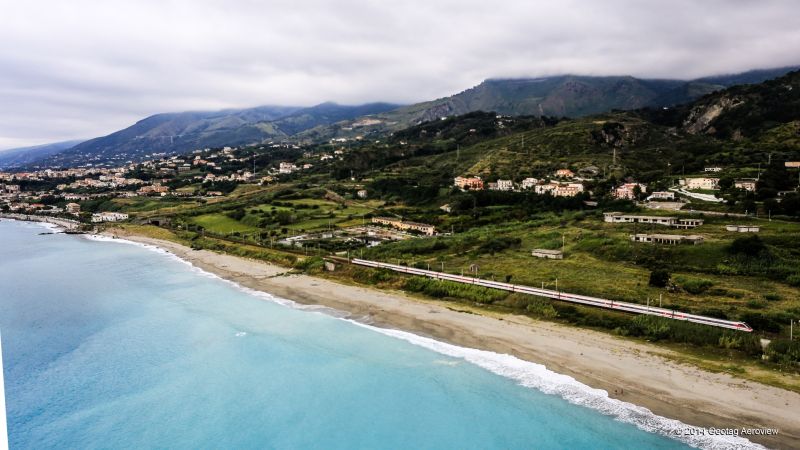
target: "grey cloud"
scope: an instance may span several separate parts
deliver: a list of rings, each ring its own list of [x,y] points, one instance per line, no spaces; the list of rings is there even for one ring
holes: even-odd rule
[[[795,1],[672,1],[594,0],[542,1],[509,0],[505,2],[412,0],[398,2],[301,0],[289,1],[222,0],[58,1],[16,2],[0,0],[0,148],[107,134],[149,114],[171,111],[255,106],[261,104],[309,105],[329,100],[345,103],[384,101],[407,103],[445,96],[460,91],[490,77],[538,76],[568,73],[684,78],[799,63],[800,38]]]

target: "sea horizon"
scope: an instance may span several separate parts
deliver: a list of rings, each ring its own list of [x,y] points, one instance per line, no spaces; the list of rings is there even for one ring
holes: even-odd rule
[[[269,314],[278,311],[288,315],[289,325],[281,322],[281,330],[296,339],[294,326],[304,326],[304,320],[309,320],[321,326],[325,337],[334,340],[344,337],[357,343],[348,350],[367,348],[360,333],[369,333],[368,341],[377,340],[393,349],[401,348],[404,356],[401,373],[392,374],[401,378],[412,376],[418,368],[429,366],[422,373],[432,370],[437,383],[446,382],[439,370],[459,371],[458,380],[474,388],[483,388],[496,395],[499,391],[504,402],[487,407],[500,409],[493,414],[506,417],[502,410],[509,408],[550,424],[545,430],[554,431],[554,435],[543,438],[542,447],[560,447],[572,441],[574,447],[580,448],[598,437],[602,437],[605,448],[613,448],[619,445],[639,443],[643,438],[649,447],[662,448],[681,448],[687,445],[702,448],[762,448],[744,439],[681,432],[676,439],[677,431],[692,428],[676,420],[655,415],[645,408],[608,397],[606,392],[585,385],[568,376],[552,372],[544,366],[508,355],[457,346],[401,330],[387,329],[358,321],[330,308],[304,305],[242,286],[205,271],[169,252],[150,245],[102,236],[69,236],[61,234],[41,235],[35,231],[48,230],[54,232],[54,226],[6,220],[0,220],[0,242],[9,234],[22,240],[24,244],[35,249],[41,243],[51,251],[55,240],[56,247],[77,258],[82,255],[105,260],[111,252],[114,265],[121,264],[117,269],[123,271],[103,275],[118,281],[127,279],[123,275],[131,270],[144,272],[134,274],[141,284],[163,275],[168,282],[165,287],[170,292],[165,303],[157,293],[147,306],[156,310],[161,306],[175,306],[171,285],[177,278],[198,288],[192,292],[181,292],[179,305],[190,309],[193,301],[204,292],[210,292],[248,305],[247,312],[255,315],[250,320],[260,317],[271,324]],[[16,352],[22,344],[16,340],[25,334],[26,326],[12,326],[10,350],[4,346],[3,358],[11,360],[11,367],[5,367],[12,376],[6,377],[9,412],[9,438],[13,448],[32,448],[43,442],[37,434],[46,423],[39,423],[40,415],[26,409],[35,405],[42,406],[36,390],[42,386],[21,382],[19,376],[41,375],[40,368],[18,371],[27,364]],[[565,442],[558,441],[558,430],[567,431],[553,424],[554,417],[542,418],[544,413],[571,419],[580,418],[578,424],[587,423],[589,430],[584,434],[564,435]],[[465,439],[464,443],[473,448],[518,447],[522,441],[496,436],[483,430],[481,445],[471,445],[475,439]],[[69,396],[61,402],[63,410],[51,411],[55,406],[46,402],[49,419],[58,418],[59,412],[76,421],[75,414],[91,414],[86,410],[69,405]],[[252,331],[244,328],[230,331],[233,342],[259,337],[277,338],[273,330]],[[220,313],[218,301],[201,308],[202,320],[214,321],[213,313]],[[474,398],[441,398],[431,393],[445,407],[449,402],[484,401],[490,400],[478,395]],[[252,353],[241,355],[243,363],[250,364],[268,346],[254,348]],[[368,360],[370,366],[397,363],[382,353],[378,360]],[[80,348],[87,343],[99,331],[93,330],[74,343]],[[135,353],[139,354],[151,348],[148,342],[137,341]],[[131,312],[131,298],[125,298],[119,306],[136,316],[140,311]],[[105,332],[110,325],[102,320],[85,325],[90,328],[100,327]],[[111,397],[129,389],[122,386],[117,386],[108,393]],[[46,364],[57,364],[61,358],[72,356],[72,352],[65,352]],[[294,447],[303,443],[285,442],[274,446],[280,448]],[[109,356],[103,348],[97,348],[94,355],[105,359]],[[55,376],[50,382],[69,384],[70,380]],[[160,267],[158,274],[147,272],[147,264]],[[101,275],[104,269],[99,265],[91,276]],[[301,335],[306,339],[320,338],[313,333]],[[28,397],[23,401],[13,397],[22,392]],[[264,443],[262,435],[248,444]],[[319,388],[340,388],[334,382]],[[232,321],[244,320],[239,316],[229,316],[225,316]],[[445,408],[440,414],[458,414]],[[1,274],[9,277],[7,263]],[[71,368],[80,372],[88,369],[82,366]],[[120,426],[115,419],[106,418],[116,426]],[[348,353],[348,358],[357,358],[356,353]],[[170,442],[177,442],[178,447],[184,446],[173,437]],[[75,439],[76,444],[87,444],[81,439]],[[127,328],[120,336],[129,337]],[[133,363],[133,368],[137,365],[135,360],[119,364]],[[324,346],[326,353],[335,350]],[[266,445],[270,446],[276,442],[267,440]],[[351,446],[345,442],[341,442],[343,448]],[[80,395],[73,399],[80,404]],[[49,431],[58,434],[58,427]],[[12,296],[20,291],[11,289]],[[262,345],[274,343],[268,339]],[[81,271],[81,266],[75,266],[74,270]],[[161,286],[155,282],[150,288]],[[5,313],[8,305],[1,305]],[[426,446],[423,440],[416,444]],[[548,406],[541,411],[542,403]],[[102,433],[107,437],[108,428]],[[162,362],[171,361],[168,356]],[[298,355],[291,352],[292,359]],[[177,374],[167,371],[172,377]],[[432,448],[443,448],[441,444]],[[384,395],[392,394],[390,389]],[[524,426],[525,422],[514,425]],[[223,414],[224,409],[215,414]],[[64,431],[71,429],[65,425]],[[521,402],[516,396],[524,398]],[[516,428],[506,424],[511,429]]]

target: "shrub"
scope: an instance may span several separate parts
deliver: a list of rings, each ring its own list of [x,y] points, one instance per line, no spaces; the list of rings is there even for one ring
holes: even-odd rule
[[[650,273],[649,282],[649,286],[660,287],[666,287],[670,280],[670,275],[668,271],[664,269],[655,269]]]
[[[521,238],[502,237],[497,238],[493,238],[485,243],[479,248],[479,252],[484,253],[489,253],[493,255],[498,252],[511,248],[516,248],[520,246],[521,242]]]
[[[405,280],[404,288],[410,291],[423,293],[432,297],[439,298],[443,298],[450,297],[470,300],[481,303],[488,304],[498,301],[503,300],[508,294],[502,291],[488,288],[447,281],[443,281],[419,277],[410,277]]]
[[[681,278],[679,281],[681,287],[688,292],[695,295],[701,294],[710,288],[714,284],[710,280],[702,279],[685,278]]]
[[[525,308],[527,312],[540,317],[549,318],[554,318],[558,316],[557,312],[553,306],[552,303],[544,299],[536,297],[537,298],[532,299]]]
[[[756,300],[751,300],[747,302],[747,307],[753,309],[761,309],[765,308],[766,304],[764,302]]]
[[[728,251],[733,254],[740,254],[752,257],[755,257],[759,255],[767,249],[760,237],[756,235],[744,237],[739,237],[734,240],[729,247]]]
[[[354,268],[352,273],[354,279],[358,282],[372,285],[392,280],[394,276],[391,271],[366,268]]]
[[[749,325],[756,330],[777,333],[781,331],[781,323],[771,316],[760,312],[749,312],[744,314],[739,318],[741,320]]]
[[[226,216],[237,221],[242,219],[246,214],[244,209],[242,208],[238,208],[236,209],[231,211],[225,212]]]
[[[800,362],[800,341],[774,340],[768,346],[766,352],[770,359],[771,360],[779,364],[790,364],[794,365]]]
[[[321,271],[324,266],[324,262],[323,258],[316,256],[308,258],[306,258],[298,261],[294,264],[294,268],[306,272],[316,272]]]
[[[712,346],[721,348],[738,350],[752,356],[761,355],[760,339],[752,333],[745,333],[727,330],[723,330],[718,328],[658,317],[648,316],[635,317],[621,334],[627,332],[628,335],[645,337],[654,340],[668,339],[673,342],[687,343],[700,346]]]

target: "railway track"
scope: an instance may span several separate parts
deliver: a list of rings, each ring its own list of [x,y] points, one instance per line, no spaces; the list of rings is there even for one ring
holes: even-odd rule
[[[549,298],[556,300],[615,310],[660,317],[746,332],[753,332],[752,328],[744,322],[739,322],[686,313],[674,310],[606,299],[526,286],[488,280],[427,270],[387,263],[353,258],[350,262],[357,265],[391,270],[397,272],[474,285]]]

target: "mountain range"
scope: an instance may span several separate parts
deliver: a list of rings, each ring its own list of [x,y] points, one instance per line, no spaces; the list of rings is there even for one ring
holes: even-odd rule
[[[398,105],[383,103],[375,103],[353,106],[340,105],[333,103],[325,103],[308,108],[277,106],[265,106],[247,109],[210,112],[190,112],[159,114],[148,117],[127,128],[103,137],[88,140],[62,152],[47,157],[42,163],[52,166],[66,166],[78,163],[102,163],[138,160],[155,153],[180,153],[202,148],[245,145],[267,141],[280,141],[307,129],[356,117],[396,109]]]
[[[501,115],[532,116],[581,117],[617,110],[633,110],[647,107],[663,108],[684,104],[708,94],[735,85],[757,83],[780,76],[800,66],[763,70],[691,80],[641,79],[629,76],[592,76],[570,75],[520,79],[489,79],[474,87],[451,96],[406,106],[384,103],[373,103],[353,106],[325,103],[311,107],[267,106],[245,109],[156,114],[114,133],[72,145],[39,146],[39,150],[15,149],[0,153],[0,167],[53,166],[68,166],[84,164],[117,163],[140,160],[155,153],[175,154],[203,148],[287,141],[308,143],[324,141],[332,138],[388,134],[425,122],[476,111],[491,111]]]
[[[617,110],[631,110],[646,107],[667,107],[686,103],[710,93],[735,85],[758,83],[781,76],[800,67],[792,66],[780,68],[748,71],[743,73],[702,78],[688,81],[665,79],[641,79],[629,76],[593,76],[565,75],[540,78],[514,79],[489,79],[474,87],[454,95],[431,101],[406,106],[384,113],[376,114],[373,121],[381,121],[373,126],[373,130],[396,131],[417,124],[450,116],[460,115],[475,111],[492,111],[499,114],[516,116],[527,115],[577,118]],[[347,135],[350,130],[349,124],[345,123],[338,126],[309,131],[301,134],[317,140],[327,137]]]
[[[757,178],[776,195],[778,191],[792,190],[798,186],[798,173],[787,169],[783,162],[800,160],[800,74],[799,70],[757,84],[737,85],[708,94],[690,103],[668,108],[645,108],[627,111],[614,111],[573,119],[548,117],[512,116],[497,117],[495,113],[476,112],[423,123],[397,132],[379,144],[369,144],[347,151],[342,160],[334,162],[330,173],[335,177],[374,180],[367,188],[411,205],[440,205],[448,200],[440,186],[452,184],[453,177],[476,175],[489,182],[501,179],[549,178],[557,169],[568,168],[609,190],[621,179],[658,184],[663,190],[669,186],[663,179],[668,175],[702,173],[707,166],[726,167],[726,177]]]
[[[80,140],[71,140],[34,146],[16,148],[0,151],[0,169],[7,168],[21,168],[26,167],[51,156],[72,148],[84,141]]]

